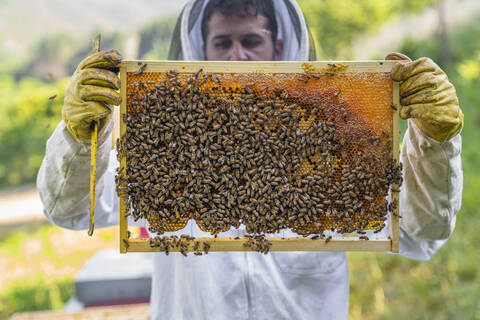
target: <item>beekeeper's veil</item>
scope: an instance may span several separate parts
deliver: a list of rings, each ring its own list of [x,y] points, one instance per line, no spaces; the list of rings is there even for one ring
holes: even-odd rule
[[[281,61],[300,61],[315,60],[315,51],[311,35],[307,26],[303,15],[299,6],[295,0],[273,0],[275,9],[278,28],[278,39],[283,41],[284,45]],[[204,11],[209,0],[190,0],[186,5],[177,21],[173,35],[169,55],[169,60],[204,60],[203,41],[201,27]]]

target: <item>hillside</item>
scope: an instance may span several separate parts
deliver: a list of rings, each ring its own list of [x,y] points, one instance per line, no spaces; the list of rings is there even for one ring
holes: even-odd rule
[[[134,1],[122,0],[104,0],[100,1],[86,0],[67,1],[63,0],[1,0],[0,5],[0,54],[4,51],[11,54],[26,55],[32,43],[48,34],[58,32],[70,33],[80,38],[89,35],[93,30],[133,32],[150,21],[154,19],[180,12],[187,0],[177,0],[173,1],[163,0],[138,0]]]

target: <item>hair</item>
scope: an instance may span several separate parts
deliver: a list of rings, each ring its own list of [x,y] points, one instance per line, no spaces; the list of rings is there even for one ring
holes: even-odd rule
[[[247,17],[262,15],[266,17],[267,21],[266,29],[270,31],[272,40],[274,44],[277,39],[277,24],[273,2],[273,0],[210,0],[205,9],[202,21],[201,28],[203,40],[206,41],[209,32],[208,27],[209,22],[214,13],[219,12],[225,16]]]

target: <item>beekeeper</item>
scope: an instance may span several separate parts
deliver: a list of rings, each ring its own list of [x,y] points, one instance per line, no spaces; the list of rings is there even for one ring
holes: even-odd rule
[[[348,314],[349,284],[346,255],[342,252],[272,252],[267,255],[255,252],[212,252],[205,256],[191,256],[155,254],[151,301],[152,319],[346,319]],[[401,160],[404,168],[404,181],[400,193],[400,255],[417,260],[428,260],[443,246],[454,230],[456,215],[460,208],[462,191],[461,140],[459,133],[463,125],[463,117],[454,88],[443,71],[430,59],[422,58],[412,62],[397,64],[392,71],[392,79],[401,82],[401,117],[408,120],[408,129],[403,139]],[[111,105],[119,105],[120,97],[117,91],[120,85],[115,68],[121,60],[120,54],[113,50],[94,54],[81,62],[74,74],[66,91],[63,109],[63,119],[47,143],[46,154],[39,173],[37,183],[47,218],[56,225],[71,229],[87,229],[89,218],[89,198],[90,122],[100,120],[97,172],[97,201],[95,213],[97,228],[118,224],[119,200],[115,192],[115,169],[118,165],[112,146]],[[294,0],[193,0],[188,2],[177,22],[170,52],[170,59],[197,60],[309,60],[315,57],[314,47],[301,10]],[[198,237],[207,235],[191,222],[182,232]],[[227,232],[224,236],[242,236],[245,232],[244,228]],[[389,54],[386,59],[403,59],[400,54]]]

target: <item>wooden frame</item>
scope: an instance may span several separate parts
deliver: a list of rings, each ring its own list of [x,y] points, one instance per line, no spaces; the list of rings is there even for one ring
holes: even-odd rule
[[[196,62],[174,61],[130,61],[122,61],[120,68],[121,88],[122,103],[116,120],[116,126],[119,126],[120,136],[124,135],[126,131],[126,124],[121,120],[126,111],[127,105],[126,86],[127,72],[137,72],[142,65],[143,72],[165,72],[171,70],[175,70],[181,73],[194,73],[201,69],[205,72],[220,73],[264,73],[268,74],[283,73],[307,73],[305,62],[228,62],[204,61]],[[335,237],[328,241],[323,239],[314,240],[302,237],[271,237],[267,238],[272,242],[271,251],[382,251],[399,252],[399,205],[393,212],[388,215],[388,237],[379,239],[361,240],[357,237]],[[389,73],[396,61],[339,61],[337,62],[308,62],[307,66],[316,73],[329,71],[334,65],[343,67],[335,69],[335,73]],[[120,205],[120,252],[158,252],[159,248],[150,248],[149,239],[129,239],[127,235],[128,221],[125,216],[126,208],[121,198]],[[215,238],[195,238],[196,241],[209,243],[211,251],[252,251],[245,245],[247,238],[236,239],[232,238]],[[393,82],[393,105],[397,107],[393,114],[393,132],[392,155],[395,160],[399,160],[399,86],[398,82]],[[126,159],[124,156],[120,162],[122,173],[126,171]],[[391,199],[398,201],[398,191],[392,191]],[[180,250],[177,248],[171,248],[172,253]],[[397,185],[392,189],[398,189]],[[192,243],[190,249],[194,248]]]

